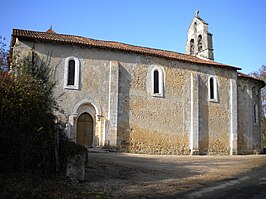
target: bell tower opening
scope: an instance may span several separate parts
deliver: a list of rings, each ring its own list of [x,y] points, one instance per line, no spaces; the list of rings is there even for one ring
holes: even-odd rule
[[[198,9],[197,9],[194,17],[188,30],[188,34],[186,46],[186,53],[190,55],[196,56],[203,59],[214,60],[213,49],[212,35],[208,30],[208,25],[204,20],[200,18]]]

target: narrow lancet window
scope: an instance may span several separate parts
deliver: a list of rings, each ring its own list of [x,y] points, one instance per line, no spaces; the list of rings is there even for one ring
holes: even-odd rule
[[[80,63],[78,58],[71,56],[72,57],[68,57],[65,59],[64,72],[64,88],[67,89],[79,89],[80,79]]]
[[[73,60],[69,60],[68,65],[68,80],[67,85],[74,85],[75,79],[75,61]]]
[[[217,81],[215,77],[211,76],[210,78],[209,76],[208,83],[208,90],[209,100],[212,101],[217,101],[217,95],[218,97],[217,91],[218,93],[217,88]]]
[[[154,92],[153,90],[154,94],[158,94],[159,92],[159,74],[158,70],[155,70],[153,76],[154,74]]]
[[[164,72],[162,67],[158,66],[152,66],[151,71],[147,77],[151,78],[149,79],[148,92],[152,95],[150,96],[162,98],[164,97]]]
[[[210,99],[214,99],[214,82],[213,78],[210,78],[209,82],[210,80]]]

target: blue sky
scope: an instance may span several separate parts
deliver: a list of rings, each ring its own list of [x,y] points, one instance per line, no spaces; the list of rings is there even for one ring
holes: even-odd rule
[[[154,0],[77,0],[73,1],[63,0],[44,1],[40,0],[1,0],[0,35],[6,37],[8,46],[10,42],[11,33],[13,28],[42,31],[46,31],[52,24],[54,29],[57,33],[78,35],[96,39],[116,41],[137,45],[162,49],[185,53],[185,47],[187,36],[187,30],[195,13],[196,8],[200,11],[199,16],[209,24],[209,30],[213,35],[213,41],[215,61],[234,66],[242,67],[244,73],[248,73],[259,69],[259,67],[266,64],[266,0]]]

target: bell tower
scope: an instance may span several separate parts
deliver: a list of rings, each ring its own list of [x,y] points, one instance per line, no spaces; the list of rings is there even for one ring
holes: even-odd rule
[[[203,20],[199,17],[199,12],[197,9],[196,12],[191,24],[190,25],[188,31],[188,36],[186,44],[186,53],[203,59],[214,60],[213,50],[212,35],[208,30],[208,24]]]

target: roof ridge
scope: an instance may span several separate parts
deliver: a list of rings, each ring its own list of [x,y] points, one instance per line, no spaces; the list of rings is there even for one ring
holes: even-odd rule
[[[152,47],[148,47],[139,45],[131,44],[123,42],[112,40],[105,40],[90,38],[83,36],[78,35],[74,35],[58,33],[51,33],[54,34],[63,36],[76,37],[92,40],[98,42],[96,41],[103,42],[111,42],[119,44],[128,45],[136,47],[140,47],[142,48],[154,50],[163,51],[171,53],[175,53],[184,55],[188,55],[187,54],[174,51],[163,49],[156,48]],[[18,29],[12,29],[14,30],[25,31],[39,33],[47,34],[48,32],[48,34],[51,32],[36,31],[32,30]]]
[[[46,32],[29,30],[17,29],[13,29],[12,37],[24,37],[30,39],[30,38],[43,40],[76,44],[88,45],[101,48],[108,48],[125,51],[156,56],[182,61],[191,62],[197,64],[204,64],[217,66],[230,68],[236,70],[240,69],[240,68],[212,61],[213,60],[207,60],[201,59],[195,56],[168,50],[158,49],[150,47],[139,46],[116,41],[112,41],[100,40],[86,37],[82,36],[65,34],[55,33],[51,34]]]
[[[50,32],[39,31],[33,30],[19,29],[13,29],[13,33],[15,31],[24,31],[37,33],[41,33],[46,34]],[[80,37],[85,38],[87,37],[75,35],[66,34],[58,33],[54,33],[52,34],[65,36]]]
[[[265,81],[262,79],[249,75],[245,74],[246,73],[237,72],[237,74],[240,78],[241,77],[252,79],[254,80],[263,82],[265,85]]]

